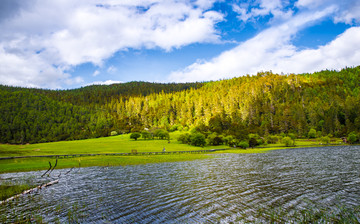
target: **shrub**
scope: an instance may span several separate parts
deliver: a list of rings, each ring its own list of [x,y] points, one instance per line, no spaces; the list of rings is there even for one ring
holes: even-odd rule
[[[253,138],[258,139],[261,137],[257,134],[248,134],[249,139]]]
[[[317,131],[316,137],[319,138],[323,137],[322,136],[322,132],[321,131]]]
[[[136,140],[141,137],[141,134],[137,132],[133,132],[135,133],[131,133],[130,138]]]
[[[114,136],[118,135],[118,132],[116,131],[111,131],[110,135],[113,136]]]
[[[180,142],[184,144],[188,144],[191,143],[190,136],[190,134],[188,133],[184,133],[186,134],[181,134],[178,138],[177,140]]]
[[[285,137],[282,139],[282,143],[285,144],[286,147],[293,146],[294,146],[294,140],[293,140],[289,137]]]
[[[151,139],[152,135],[149,131],[144,130],[144,131],[141,132],[141,134],[142,138],[147,139]]]
[[[219,145],[223,144],[224,140],[223,142],[223,138],[222,136],[218,136],[214,133],[210,134],[207,138],[209,146],[210,145],[216,146]]]
[[[169,139],[170,137],[169,133],[165,130],[161,129],[157,129],[154,133],[154,136],[160,139]]]
[[[279,140],[277,136],[268,136],[267,139],[268,144],[276,144]]]
[[[353,132],[351,132],[348,136],[347,141],[348,143],[353,144],[357,141],[357,135]]]
[[[177,130],[181,131],[183,129],[182,125],[176,124],[172,126],[169,130],[171,132],[177,131]]]
[[[237,146],[238,147],[239,147],[243,149],[249,148],[249,143],[245,141],[241,141],[236,144]]]
[[[325,137],[321,137],[321,142],[325,144],[329,144],[330,142],[330,137],[328,136],[323,136]]]
[[[258,143],[256,139],[254,138],[250,138],[249,141],[249,147],[254,148],[257,144],[258,146]]]
[[[200,133],[195,133],[190,136],[191,145],[198,146],[205,146],[206,143],[206,139],[204,135]]]
[[[265,143],[263,138],[260,138],[256,140],[257,142],[256,146],[257,145],[263,145]]]
[[[230,135],[231,136],[227,136],[223,138],[224,144],[229,146],[232,147],[235,145],[234,137]]]
[[[308,138],[316,138],[317,133],[315,129],[311,128],[313,129],[309,129],[311,130],[308,132]]]
[[[288,133],[288,137],[289,137],[293,140],[297,139],[296,138],[295,134],[292,133]]]

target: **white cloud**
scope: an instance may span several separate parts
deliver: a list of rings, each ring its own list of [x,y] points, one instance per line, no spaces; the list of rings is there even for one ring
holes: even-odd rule
[[[290,18],[293,13],[292,10],[286,9],[286,6],[289,4],[288,1],[280,0],[259,0],[254,2],[246,3],[234,4],[232,5],[234,12],[238,13],[239,14],[237,18],[242,21],[244,22],[253,21],[260,17],[271,15],[274,17],[271,21]]]
[[[276,66],[274,66],[274,70],[278,72],[281,70],[288,72],[293,72],[297,73],[310,72],[318,71],[326,69],[340,69],[346,67],[356,66],[360,65],[360,27],[352,27],[347,30],[330,43],[317,49],[312,49],[304,50],[297,52],[293,52],[293,54],[286,58],[282,58]]]
[[[47,86],[48,79],[53,79],[57,87],[65,83],[60,81],[64,79],[71,79],[70,75],[65,72],[77,65],[89,62],[101,67],[104,61],[118,51],[125,50],[132,48],[139,49],[144,48],[148,49],[159,48],[167,51],[194,43],[217,42],[220,38],[215,28],[215,24],[223,19],[223,15],[217,12],[209,10],[214,1],[162,0],[151,0],[121,1],[105,0],[100,2],[96,0],[63,0],[45,1],[29,0],[26,6],[15,9],[17,13],[0,20],[0,32],[1,57],[6,60],[0,60],[1,73],[0,78],[3,84],[11,84],[15,82],[21,85]],[[24,60],[32,57],[37,58],[37,63],[24,63],[8,70],[4,61],[16,58]],[[22,70],[31,69],[32,79],[23,79],[24,75]],[[48,72],[49,75],[41,75],[40,71],[45,69],[54,71]],[[2,77],[9,76],[13,77],[11,81]]]
[[[108,85],[122,83],[124,82],[120,81],[108,80],[106,81],[96,81],[85,85],[83,86],[98,85]]]
[[[224,52],[217,57],[207,62],[198,62],[193,64],[182,70],[173,72],[168,80],[180,82],[214,80],[249,74],[255,74],[259,71],[264,70],[271,70],[278,73],[295,73],[312,72],[324,69],[339,69],[348,66],[355,66],[360,64],[360,27],[354,27],[349,29],[330,43],[317,49],[313,49],[299,50],[291,44],[291,39],[298,31],[312,23],[332,14],[338,8],[331,6],[321,11],[311,12],[298,15],[281,25],[267,29],[253,38],[242,43],[234,49]]]
[[[65,83],[69,85],[76,84],[83,82],[82,78],[78,77],[71,77],[71,75],[63,71],[63,70],[50,65],[40,57],[37,55],[25,54],[19,54],[9,53],[5,51],[3,46],[0,45],[0,75],[1,83],[8,85],[17,86],[36,87],[38,88],[43,87],[50,88],[54,89],[61,88],[60,83]]]
[[[356,24],[360,23],[360,1],[356,0],[340,0],[342,1],[336,0],[298,0],[295,5],[300,8],[303,9],[303,8],[313,10],[324,8],[329,6],[330,5],[336,5],[337,9],[337,13],[334,17],[334,21],[337,22],[343,22],[349,24]]]
[[[109,66],[111,67],[108,67],[107,72],[111,74],[113,74],[117,72],[117,68],[113,66]]]
[[[94,77],[98,76],[100,73],[98,70],[95,70],[92,75]]]

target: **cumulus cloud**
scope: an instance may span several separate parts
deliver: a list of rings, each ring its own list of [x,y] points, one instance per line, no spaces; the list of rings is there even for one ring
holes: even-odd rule
[[[273,16],[273,20],[271,21],[288,18],[293,14],[292,10],[285,8],[287,7],[289,3],[288,1],[278,0],[271,0],[273,1],[265,0],[259,0],[253,2],[247,3],[243,3],[237,4],[235,2],[232,6],[234,11],[238,14],[237,18],[242,21],[244,22],[253,21],[261,17],[267,16],[269,15]]]
[[[39,87],[43,87],[55,89],[61,88],[61,83],[64,83],[68,85],[77,84],[83,82],[83,79],[80,77],[73,77],[62,69],[58,68],[47,63],[44,59],[40,57],[36,54],[32,55],[32,54],[27,55],[13,53],[9,53],[5,51],[3,46],[0,45],[0,73],[1,83],[8,85],[15,86]]]
[[[30,0],[24,5],[23,1],[15,1],[11,3],[6,0],[7,8],[13,9],[13,14],[0,17],[0,57],[5,60],[0,60],[1,71],[0,76],[3,84],[34,86],[47,86],[48,80],[52,80],[54,86],[60,86],[64,83],[77,82],[78,78],[74,78],[65,72],[77,65],[89,62],[101,67],[104,61],[118,51],[125,50],[132,48],[139,49],[144,48],[148,49],[159,48],[167,51],[194,43],[217,42],[220,37],[214,25],[223,19],[223,14],[209,10],[214,1],[160,0],[151,0],[121,1],[105,0],[100,2],[95,0],[64,0],[44,1]],[[10,65],[5,64],[5,61],[12,61]]]
[[[98,76],[100,73],[98,70],[95,70],[92,75],[94,77]]]
[[[108,80],[104,81],[97,81],[90,83],[89,83],[84,86],[97,85],[109,85],[113,84],[124,83],[121,81]]]
[[[115,66],[112,66],[108,67],[107,71],[108,73],[113,74],[117,72],[117,68]]]
[[[305,8],[306,9],[314,10],[315,9],[324,8],[330,5],[336,5],[337,9],[337,12],[334,17],[334,21],[337,22],[343,22],[349,24],[358,24],[360,21],[360,1],[354,0],[344,0],[340,1],[336,0],[298,0],[295,5],[301,9]]]
[[[266,71],[271,70],[274,72],[296,73],[311,72],[327,69],[339,69],[348,66],[356,66],[360,64],[360,27],[356,27],[350,28],[344,33],[331,42],[316,49],[309,49],[301,50],[296,48],[291,42],[298,32],[307,27],[325,18],[330,17],[345,21],[347,17],[342,17],[342,11],[338,8],[343,7],[336,4],[330,4],[325,7],[321,4],[314,9],[308,9],[277,25],[272,26],[250,39],[208,61],[197,62],[190,65],[184,69],[172,72],[169,77],[169,81],[182,82],[194,81],[217,80],[223,78],[227,78],[249,74],[255,74],[260,71]],[[298,1],[301,7],[311,6],[311,0]],[[352,20],[357,18],[355,15]],[[360,12],[356,15],[360,15]]]

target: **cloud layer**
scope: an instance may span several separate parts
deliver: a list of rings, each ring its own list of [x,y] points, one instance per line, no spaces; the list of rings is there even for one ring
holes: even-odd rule
[[[130,49],[155,49],[170,53],[190,44],[199,43],[222,44],[220,22],[227,22],[227,12],[214,11],[214,3],[229,4],[237,16],[237,23],[239,27],[245,24],[255,24],[260,21],[265,22],[267,29],[260,31],[256,36],[241,43],[232,49],[224,52],[208,61],[200,60],[184,68],[173,72],[168,77],[167,81],[193,81],[214,80],[255,73],[262,70],[271,70],[275,72],[295,73],[310,72],[326,69],[338,69],[347,66],[356,66],[360,64],[360,27],[360,0],[299,0],[295,2],[284,0],[227,1],[219,0],[124,0],[120,1],[110,0],[55,0],[51,1],[29,0],[1,0],[0,7],[0,83],[8,85],[53,88],[62,88],[75,85],[79,86],[91,81],[85,81],[83,77],[72,75],[74,68],[85,63],[92,63],[96,67],[95,71],[89,73],[88,77],[101,79],[102,74],[111,74],[111,80],[97,83],[111,83],[113,79],[122,79],[115,76],[118,72],[116,66],[106,65],[106,61],[120,51],[126,51]],[[335,23],[345,23],[353,26],[332,41],[315,49],[299,49],[291,42],[302,30],[329,18]]]
[[[331,42],[316,49],[311,49],[299,50],[291,42],[298,32],[311,25],[326,18],[331,17],[335,22],[358,23],[360,18],[360,3],[357,1],[343,1],[339,4],[335,1],[328,1],[300,0],[295,4],[304,10],[288,19],[286,15],[292,14],[292,10],[287,10],[283,4],[279,1],[273,1],[271,5],[261,4],[269,1],[263,0],[259,3],[260,10],[253,9],[249,12],[244,8],[238,6],[234,7],[239,14],[239,19],[246,22],[261,16],[273,15],[273,21],[277,21],[274,25],[260,33],[256,36],[240,44],[236,47],[223,53],[209,61],[201,62],[196,62],[182,70],[176,71],[171,74],[169,80],[178,82],[216,80],[220,79],[249,74],[255,74],[260,71],[266,71],[271,70],[277,73],[299,73],[319,71],[325,69],[339,69],[348,66],[355,66],[360,65],[360,27],[354,27],[350,28]]]
[[[0,17],[0,46],[0,77],[3,84],[14,85],[59,88],[64,84],[83,82],[81,77],[71,77],[68,71],[77,65],[90,62],[100,67],[106,59],[112,56],[115,52],[132,48],[139,49],[143,48],[148,49],[158,48],[168,51],[193,43],[218,42],[220,37],[214,27],[217,22],[223,20],[223,14],[208,9],[213,5],[213,1],[205,1],[147,0],[121,1],[105,0],[100,2],[95,0],[62,0],[46,1],[30,0],[25,4],[18,0],[4,0],[3,4],[13,13]]]

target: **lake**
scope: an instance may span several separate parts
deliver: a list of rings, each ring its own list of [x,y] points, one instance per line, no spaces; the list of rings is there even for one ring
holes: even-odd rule
[[[45,222],[64,222],[73,221],[89,223],[103,223],[107,221],[111,223],[196,223],[263,222],[267,216],[266,211],[280,211],[285,214],[289,214],[316,206],[327,209],[331,212],[336,212],[341,205],[350,209],[360,205],[360,146],[344,146],[337,147],[306,148],[279,150],[263,154],[219,154],[210,159],[186,162],[166,163],[119,167],[95,167],[75,169],[67,175],[63,174],[70,169],[53,171],[53,176],[62,173],[59,183],[42,190],[37,193],[22,197],[14,203],[0,206],[0,213],[3,219],[11,220],[15,217],[31,216],[41,216]],[[39,177],[43,172],[1,174],[0,178],[14,180],[25,175]]]

